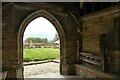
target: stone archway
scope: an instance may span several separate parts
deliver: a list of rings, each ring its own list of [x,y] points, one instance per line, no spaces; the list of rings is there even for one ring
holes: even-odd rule
[[[56,18],[50,13],[44,10],[40,10],[35,12],[34,12],[31,14],[26,18],[25,19],[22,23],[19,30],[18,35],[18,39],[17,37],[18,41],[18,48],[19,62],[21,65],[20,65],[22,68],[23,58],[23,35],[26,28],[29,23],[34,19],[39,17],[43,17],[49,20],[55,27],[59,35],[60,39],[60,74],[63,74],[64,71],[61,69],[63,69],[62,62],[61,60],[65,57],[62,56],[66,54],[66,48],[65,50],[66,46],[66,40],[65,33],[62,27],[62,26]],[[22,73],[22,77],[23,75],[23,67],[20,72]]]
[[[78,35],[77,34],[77,23],[74,15],[71,14],[71,10],[69,13],[67,10],[59,9],[52,10],[54,9],[52,8],[49,9],[50,5],[45,8],[41,5],[37,6],[39,7],[37,8],[33,6],[36,4],[33,3],[28,6],[23,3],[22,4],[14,3],[7,5],[6,5],[3,10],[3,13],[6,15],[3,15],[3,32],[1,33],[5,33],[3,35],[3,41],[4,39],[3,46],[3,67],[7,72],[7,78],[23,78],[23,66],[22,68],[23,60],[23,41],[22,43],[23,38],[23,34],[25,29],[30,22],[34,19],[38,17],[43,17],[49,20],[55,27],[58,33],[61,40],[60,47],[61,45],[60,52],[60,74],[64,75],[68,75],[75,74],[75,68],[74,64],[76,64],[77,47],[77,43],[76,43]]]

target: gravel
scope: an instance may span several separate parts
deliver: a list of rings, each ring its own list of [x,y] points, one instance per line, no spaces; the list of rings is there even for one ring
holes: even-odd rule
[[[24,66],[24,77],[25,79],[23,80],[29,80],[29,78],[80,78],[80,76],[76,75],[64,75],[64,76],[59,74],[60,70],[59,72],[59,63],[53,62],[49,62],[47,63],[32,65]]]
[[[54,74],[59,74],[59,63],[49,62],[48,63],[38,64],[34,65],[24,66],[24,77],[27,78],[35,78],[33,77],[39,75],[39,77],[48,77],[45,75]]]

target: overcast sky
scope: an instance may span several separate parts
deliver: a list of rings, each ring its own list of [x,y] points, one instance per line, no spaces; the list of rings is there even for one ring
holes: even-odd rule
[[[48,40],[50,40],[54,39],[55,34],[57,33],[55,27],[51,24],[53,23],[51,23],[46,19],[42,17],[38,17],[40,18],[37,18],[30,22],[27,27],[24,33],[24,35],[23,40],[24,40],[29,37],[37,37],[44,38],[48,38]]]

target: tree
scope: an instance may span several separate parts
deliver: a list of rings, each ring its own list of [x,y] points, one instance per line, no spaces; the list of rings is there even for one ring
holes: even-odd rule
[[[47,38],[43,38],[35,37],[30,37],[26,39],[25,42],[26,43],[30,44],[32,40],[33,43],[47,43],[48,42]]]
[[[48,42],[47,38],[42,38],[41,41],[43,43],[47,43]]]
[[[25,40],[25,43],[31,44],[30,43],[32,39],[33,38],[28,38]]]

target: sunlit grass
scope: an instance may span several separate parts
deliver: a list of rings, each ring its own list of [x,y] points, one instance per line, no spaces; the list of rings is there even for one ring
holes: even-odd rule
[[[23,52],[23,59],[25,62],[34,61],[46,60],[53,59],[59,59],[59,52],[60,54],[59,49],[49,48],[31,48],[29,49],[24,49]]]

